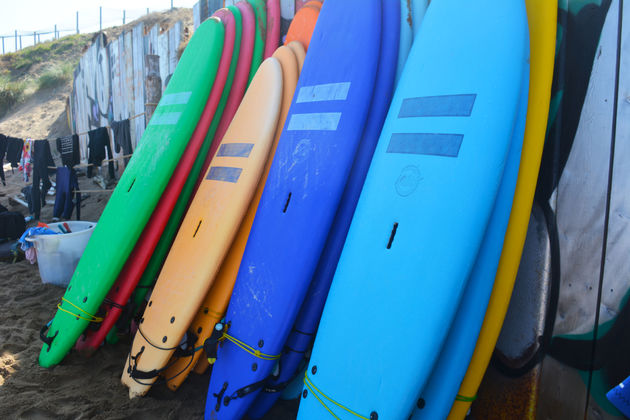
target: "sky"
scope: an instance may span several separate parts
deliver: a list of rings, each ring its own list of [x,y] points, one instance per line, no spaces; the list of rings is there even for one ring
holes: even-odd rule
[[[123,10],[126,10],[126,23],[146,13],[147,6],[151,12],[170,8],[172,0],[0,0],[0,36],[11,36],[4,39],[5,52],[14,51],[15,47],[14,33],[23,34],[21,46],[25,47],[33,44],[33,32],[53,31],[55,24],[58,30],[70,30],[70,32],[62,32],[62,35],[76,33],[76,12],[79,11],[79,29],[81,33],[97,31],[99,27],[99,6],[102,6],[103,28],[122,24]],[[199,0],[173,0],[173,7],[191,7]],[[40,35],[41,40],[49,39],[52,35]]]

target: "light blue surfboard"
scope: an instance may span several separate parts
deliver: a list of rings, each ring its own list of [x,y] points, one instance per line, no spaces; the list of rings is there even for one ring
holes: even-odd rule
[[[456,0],[444,0],[431,3],[419,30],[397,89],[362,192],[328,297],[305,378],[305,388],[298,415],[301,420],[331,418],[331,412],[343,419],[356,419],[356,414],[371,419],[406,419],[410,415],[439,355],[486,231],[503,174],[522,97],[523,81],[528,70],[528,32],[525,5],[520,1],[484,0],[473,3],[462,3]]]
[[[519,167],[527,112],[528,100],[529,72],[525,72],[524,76],[521,101],[515,124],[511,146],[492,215],[474,267],[466,287],[454,320],[442,350],[427,384],[421,395],[413,416],[413,420],[424,419],[429,420],[447,418],[470,362],[483,321],[495,278],[510,215]]]

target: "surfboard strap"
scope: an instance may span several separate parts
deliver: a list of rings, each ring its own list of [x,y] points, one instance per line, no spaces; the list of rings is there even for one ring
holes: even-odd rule
[[[99,323],[103,321],[103,317],[96,316],[84,310],[71,302],[64,297],[62,297],[62,303],[57,304],[57,308],[61,311],[69,314],[77,318],[93,323]],[[75,313],[68,309],[61,307],[64,302],[68,304],[80,312],[81,313]],[[84,314],[85,316],[81,315]]]
[[[42,327],[40,331],[40,339],[47,345],[48,345],[47,351],[49,351],[51,347],[53,341],[56,337],[58,335],[59,331],[55,332],[54,336],[49,337],[48,338],[47,333],[52,323],[52,321],[50,321]]]
[[[151,383],[145,383],[140,380],[150,380],[159,377],[161,373],[167,370],[178,361],[181,357],[189,357],[190,359],[187,365],[180,371],[174,375],[168,378],[163,378],[164,383],[169,382],[187,370],[193,360],[194,353],[204,348],[202,346],[194,348],[194,344],[197,340],[197,335],[188,331],[186,334],[186,347],[182,349],[181,344],[171,348],[166,348],[155,345],[146,337],[140,328],[137,329],[140,334],[149,345],[159,350],[166,351],[174,351],[172,361],[162,368],[149,371],[144,371],[137,369],[137,361],[145,349],[144,345],[135,356],[130,356],[130,362],[127,371],[132,379],[138,384],[150,386],[160,381],[155,381]]]
[[[474,402],[477,398],[477,395],[475,395],[471,397],[465,396],[458,394],[457,393],[455,400],[458,401],[463,402],[470,403]]]
[[[331,416],[337,420],[341,420],[323,400],[323,398],[356,417],[363,420],[378,420],[378,413],[374,411],[370,413],[369,417],[364,416],[354,411],[329,397],[313,384],[313,383],[306,372],[304,378],[304,383],[306,387],[318,401],[331,415]],[[308,393],[308,392],[305,388],[303,395],[305,399]],[[313,373],[317,372],[317,367],[313,365]]]

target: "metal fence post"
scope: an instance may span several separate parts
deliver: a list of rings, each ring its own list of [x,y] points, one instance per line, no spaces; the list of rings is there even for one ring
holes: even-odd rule
[[[15,30],[15,51],[19,50],[18,49],[18,39],[17,30]]]
[[[126,12],[124,9],[123,11],[123,25],[125,25],[126,16]]]
[[[19,45],[21,51],[22,48],[22,35],[19,35]]]
[[[55,23],[54,28],[54,35],[53,39],[56,39],[54,40],[58,39],[57,34],[57,26]]]
[[[33,32],[34,41],[33,45],[36,45],[37,43],[37,36],[36,32]]]
[[[5,46],[4,39],[6,38],[2,37],[2,53],[5,54]]]
[[[99,31],[102,31],[102,6],[99,6]]]
[[[79,34],[79,13],[77,10],[76,15],[76,33]]]

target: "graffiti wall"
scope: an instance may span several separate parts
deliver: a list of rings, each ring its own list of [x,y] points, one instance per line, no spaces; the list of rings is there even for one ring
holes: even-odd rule
[[[630,68],[630,32],[627,26],[630,11],[621,0],[560,0],[555,73],[548,131],[536,198],[523,257],[509,311],[492,362],[472,411],[472,417],[478,419],[501,418],[580,419],[618,419],[625,418],[606,400],[605,393],[630,375],[630,179],[630,88],[627,75]]]
[[[82,160],[87,160],[88,131],[95,128],[109,126],[111,122],[130,118],[132,145],[134,149],[141,138],[146,125],[144,116],[145,98],[145,55],[154,54],[160,57],[160,74],[163,90],[170,76],[174,72],[178,59],[178,50],[184,34],[184,28],[182,22],[177,22],[167,31],[160,33],[158,26],[147,28],[141,23],[112,40],[107,40],[103,33],[97,34],[92,44],[83,56],[74,72],[73,90],[69,102],[70,123],[74,132],[79,134]]]

